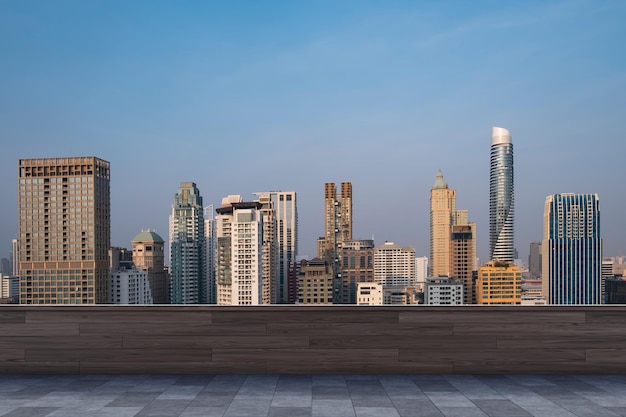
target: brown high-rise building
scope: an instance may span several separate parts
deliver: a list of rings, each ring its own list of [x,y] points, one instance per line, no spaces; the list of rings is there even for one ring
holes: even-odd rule
[[[108,293],[110,230],[110,163],[95,157],[67,157],[63,158],[19,159],[18,167],[18,211],[20,304],[91,304],[108,302]]]
[[[136,267],[147,272],[152,298],[154,304],[165,304],[169,303],[169,297],[168,290],[169,288],[168,275],[164,265],[164,241],[155,231],[147,230],[140,233],[133,238],[132,243],[132,260]]]
[[[341,182],[341,192],[337,194],[336,183],[325,183],[325,193],[324,197],[325,211],[325,233],[323,238],[318,239],[318,257],[325,260],[329,266],[333,277],[334,287],[334,303],[341,303],[340,289],[341,285],[340,275],[341,273],[341,264],[340,253],[343,243],[352,239],[352,186],[351,182]]]
[[[339,303],[346,304],[357,304],[357,284],[364,282],[374,282],[374,241],[366,239],[352,240],[344,241],[340,250],[341,266],[341,286],[339,294]]]
[[[352,240],[352,186],[351,182],[341,182],[341,191],[338,195],[335,183],[325,183],[325,195],[324,199],[325,209],[325,232],[323,242],[318,242],[318,257],[322,258],[326,258],[330,261],[338,251],[344,241]]]
[[[464,297],[463,304],[475,304],[475,291],[472,277],[475,266],[476,253],[475,234],[476,232],[474,223],[459,225],[452,225],[451,229],[450,246],[450,277],[461,281],[464,285]]]

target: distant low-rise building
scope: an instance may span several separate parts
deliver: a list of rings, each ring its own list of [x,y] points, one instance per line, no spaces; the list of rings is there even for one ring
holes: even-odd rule
[[[430,277],[426,281],[424,298],[427,305],[462,305],[464,302],[464,284],[459,280],[453,279],[446,276]]]
[[[606,304],[626,304],[626,279],[622,276],[614,276],[606,278],[605,284],[606,288]]]
[[[478,268],[478,277],[476,283],[476,303],[485,305],[496,304],[521,304],[521,271],[519,267],[505,262],[491,261]]]
[[[328,264],[325,260],[319,258],[315,258],[309,261],[305,260],[301,261],[299,276],[299,280],[298,291],[300,304],[333,304],[333,284],[332,271]]]
[[[148,272],[137,268],[130,262],[121,262],[117,268],[110,271],[109,300],[110,304],[153,304],[153,300],[148,277]]]
[[[0,284],[1,282],[0,291],[0,299],[9,300],[6,302],[19,302],[19,278],[14,275],[4,274],[0,274]]]
[[[382,284],[373,282],[361,282],[357,284],[357,305],[383,305],[383,289]]]

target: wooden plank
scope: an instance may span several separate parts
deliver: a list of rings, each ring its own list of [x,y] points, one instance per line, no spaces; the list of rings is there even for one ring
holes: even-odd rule
[[[616,336],[626,334],[626,323],[618,324],[613,324],[573,323],[569,322],[557,323],[549,323],[534,322],[530,323],[508,323],[453,324],[453,333],[460,336],[471,335],[521,336],[530,339],[544,339],[553,336],[576,336],[589,337],[593,336],[602,337],[608,335]]]
[[[25,312],[23,311],[8,310],[2,306],[0,306],[0,323],[25,323]]]
[[[97,309],[91,310],[82,308],[71,311],[56,311],[43,310],[27,311],[25,317],[26,323],[55,323],[59,322],[86,323],[138,323],[142,324],[146,323],[167,324],[188,323],[211,324],[211,313],[203,310],[193,311],[183,311],[171,310],[155,311],[154,309],[144,310],[140,309],[123,311],[119,311],[112,309]]]
[[[579,335],[548,335],[544,338],[539,337],[531,338],[527,336],[497,336],[497,348],[541,349],[554,348],[565,349],[569,348],[574,349],[585,349],[592,348],[596,349],[603,348],[626,348],[626,339],[623,334],[618,336],[614,335],[598,336],[600,335],[588,335],[583,334]]]
[[[276,323],[270,322],[266,324],[268,335],[298,335],[321,336],[344,335],[361,335],[365,336],[390,335],[417,337],[428,335],[452,335],[454,326],[450,323],[446,324],[433,324],[429,323],[425,324],[420,323],[416,324],[382,323],[373,321],[366,323]]]
[[[272,374],[443,374],[449,374],[453,372],[453,367],[451,362],[432,363],[414,363],[406,362],[402,363],[394,362],[333,362],[320,361],[310,362],[292,362],[272,361],[267,363],[267,373]]]
[[[246,362],[254,360],[272,362],[299,362],[303,361],[320,362],[337,362],[341,363],[350,362],[397,362],[398,358],[398,351],[395,349],[213,349],[213,362],[235,362],[239,361]]]
[[[201,324],[196,322],[192,323],[186,323],[182,322],[177,324],[170,323],[166,324],[161,324],[129,323],[120,324],[113,322],[109,323],[86,323],[80,324],[80,336],[95,335],[126,335],[133,334],[156,335],[168,335],[172,336],[185,335],[200,335],[207,334],[211,325],[209,324]]]
[[[309,348],[309,338],[305,336],[273,336],[257,335],[235,336],[179,336],[174,338],[166,336],[147,336],[129,335],[124,337],[124,348],[221,348],[225,349],[236,348]]]
[[[66,336],[62,337],[48,336],[9,336],[7,337],[0,337],[0,348],[57,348],[123,348],[122,336]]]
[[[453,368],[453,373],[458,374],[622,374],[626,373],[626,364],[607,364],[580,362],[579,361],[567,362],[562,362],[522,363],[500,362],[492,362],[487,365],[482,364],[454,363]]]
[[[79,368],[79,362],[24,362],[26,361],[14,362],[2,361],[0,364],[0,374],[78,374],[80,369]]]
[[[159,361],[151,362],[100,362],[84,361],[80,363],[80,373],[83,374],[261,374],[266,372],[266,366],[264,362],[226,362],[218,363],[205,361],[199,362],[178,362],[174,361],[164,362]]]
[[[73,336],[78,336],[79,328],[77,323],[49,323],[45,324],[41,323],[0,323],[0,335],[5,336],[54,336],[58,337]]]
[[[587,349],[587,363],[606,364],[622,364],[626,365],[626,349],[623,348],[619,349],[612,348],[608,349],[594,349]]]
[[[24,360],[25,356],[25,349],[21,348],[16,348],[12,349],[0,349],[0,361],[19,361]]]
[[[535,322],[546,323],[585,323],[585,311],[576,311],[558,310],[550,311],[540,310],[536,311],[522,310],[515,310],[516,306],[510,309],[505,311],[492,311],[488,309],[484,309],[474,311],[447,309],[439,311],[421,311],[413,310],[399,313],[399,323],[452,323],[456,325],[461,323],[466,324],[505,323],[531,323]]]
[[[61,362],[65,361],[72,362],[90,361],[97,362],[155,362],[159,361],[166,362],[201,362],[205,361],[210,362],[212,357],[210,349],[26,349],[26,353],[25,357],[27,361],[38,362]]]
[[[351,308],[347,308],[343,310],[326,311],[320,308],[318,312],[309,310],[305,311],[282,311],[278,308],[273,310],[259,311],[232,310],[216,311],[212,312],[212,318],[214,323],[370,323],[374,322],[379,323],[398,323],[398,312],[390,311],[364,310],[360,311]]]
[[[196,322],[190,323],[181,322],[177,324],[169,323],[170,324],[127,323],[122,324],[112,323],[88,323],[80,324],[80,335],[122,335],[189,336],[230,335],[266,335],[266,329],[264,324],[201,324]]]
[[[626,307],[609,307],[611,308],[606,308],[590,310],[585,312],[586,316],[586,321],[589,323],[617,323],[622,324],[626,323]]]
[[[310,344],[312,348],[355,348],[362,347],[384,349],[410,348],[431,349],[449,348],[457,346],[459,350],[473,348],[496,349],[496,336],[484,337],[460,337],[451,335],[449,336],[425,336],[416,333],[413,337],[389,335],[383,336],[354,336],[350,335],[340,336],[310,336]]]
[[[451,361],[455,364],[482,364],[487,365],[492,362],[497,363],[505,363],[509,362],[518,363],[562,362],[585,361],[586,353],[585,349],[545,349],[541,350],[535,349],[475,349],[450,348],[446,349],[399,349],[399,361],[416,362],[443,361]]]

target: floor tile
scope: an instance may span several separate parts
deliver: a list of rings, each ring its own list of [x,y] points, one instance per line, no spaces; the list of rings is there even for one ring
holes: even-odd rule
[[[284,407],[276,408],[272,407],[269,411],[268,417],[312,417],[312,407]]]
[[[47,416],[53,412],[58,409],[55,407],[19,407],[3,415],[3,417],[43,417]]]

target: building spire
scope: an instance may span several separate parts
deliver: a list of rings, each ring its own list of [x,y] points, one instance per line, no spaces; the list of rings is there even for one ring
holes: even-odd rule
[[[433,189],[448,189],[448,184],[444,182],[443,175],[441,169],[439,169],[436,179],[436,180],[432,188]]]

